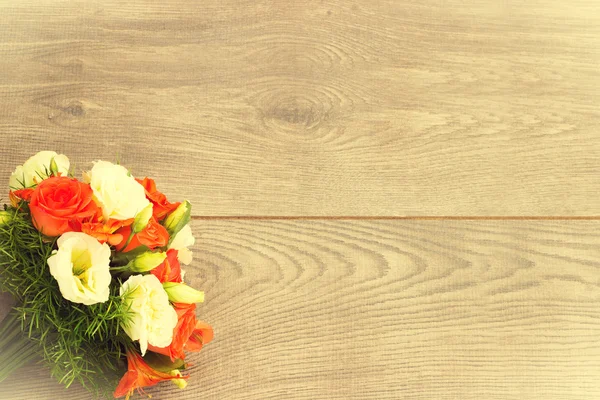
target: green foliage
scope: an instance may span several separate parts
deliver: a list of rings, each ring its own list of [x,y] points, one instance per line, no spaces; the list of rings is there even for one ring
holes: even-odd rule
[[[121,284],[112,282],[109,301],[88,306],[71,302],[63,298],[56,281],[50,274],[47,261],[56,247],[55,240],[46,239],[32,226],[30,217],[25,210],[9,207],[5,209],[12,213],[12,218],[0,227],[0,290],[12,293],[17,303],[14,309],[22,331],[30,340],[38,345],[38,353],[47,362],[53,376],[67,387],[76,381],[97,394],[109,395],[108,391],[114,389],[125,369],[123,353],[124,345],[130,341],[121,328],[120,323],[129,319],[128,311],[122,303],[118,291]]]

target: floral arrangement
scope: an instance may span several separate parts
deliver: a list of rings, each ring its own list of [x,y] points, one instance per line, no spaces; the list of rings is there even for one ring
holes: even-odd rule
[[[98,395],[130,398],[133,393],[163,381],[170,381],[183,389],[186,385],[186,353],[198,351],[213,338],[213,330],[208,324],[196,320],[196,303],[203,302],[204,294],[185,284],[181,264],[190,265],[194,240],[189,223],[191,211],[190,202],[170,203],[151,178],[135,179],[124,166],[98,160],[81,180],[74,179],[67,156],[43,150],[16,168],[10,179],[9,204],[0,213],[0,289],[13,295],[16,305],[0,326],[0,381],[26,363],[39,356],[47,363],[53,376],[68,387],[74,382],[79,382]]]

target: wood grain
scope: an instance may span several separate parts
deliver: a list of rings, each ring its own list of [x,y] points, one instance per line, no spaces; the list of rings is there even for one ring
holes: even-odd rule
[[[600,217],[600,107],[600,3],[591,0],[505,1],[306,0],[100,1],[0,0],[0,182],[7,181],[12,169],[38,150],[53,149],[68,154],[79,172],[96,159],[120,160],[138,176],[153,176],[171,199],[189,198],[194,205],[197,259],[186,275],[192,284],[206,291],[207,301],[198,313],[216,328],[216,340],[193,360],[190,388],[182,392],[165,384],[149,391],[155,399],[393,399],[588,400],[600,397],[600,221],[501,220],[506,217]],[[41,366],[30,366],[0,385],[0,399],[84,399],[90,396],[79,387],[63,391]],[[330,220],[336,216],[384,216],[381,220]],[[207,216],[246,216],[226,221]],[[291,215],[299,220],[259,218]],[[419,217],[411,220],[385,220],[397,216]],[[2,298],[0,315],[9,304]],[[472,215],[469,221],[450,220]],[[476,219],[498,216],[493,222]]]
[[[195,261],[187,275],[189,283],[206,291],[206,300],[198,315],[215,325],[217,339],[195,357],[189,389],[182,391],[165,385],[150,391],[155,399],[395,399],[587,400],[600,397],[600,226],[598,222],[530,221],[195,221],[193,228],[198,240],[194,249]],[[31,367],[0,386],[0,397],[14,400],[62,398],[66,400],[87,398],[85,393],[74,388],[66,392],[51,381],[41,367]]]
[[[91,159],[119,157],[138,174],[157,176],[165,191],[177,197],[190,196],[198,215],[600,215],[600,135],[600,3],[591,0],[503,1],[310,0],[306,1],[264,0],[76,1],[0,0],[0,158],[0,177],[7,177],[14,165],[40,149],[53,148],[69,154],[82,170]]]

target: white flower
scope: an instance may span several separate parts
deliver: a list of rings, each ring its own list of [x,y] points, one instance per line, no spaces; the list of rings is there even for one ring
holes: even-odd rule
[[[90,184],[94,194],[94,200],[102,209],[105,220],[111,219],[122,220],[133,218],[146,207],[150,204],[145,195],[144,187],[135,180],[123,166],[104,161],[99,161],[94,164],[92,169],[88,174]]]
[[[10,188],[16,190],[26,187],[30,187],[41,182],[49,176],[51,168],[51,164],[53,159],[58,172],[67,177],[70,165],[69,159],[64,155],[59,155],[53,151],[41,151],[30,158],[22,165],[17,167],[10,177],[9,184]]]
[[[123,301],[127,304],[132,315],[131,320],[122,323],[123,329],[132,340],[139,340],[142,356],[147,351],[148,344],[158,347],[167,347],[172,343],[173,332],[178,320],[177,313],[169,302],[168,296],[162,285],[156,276],[150,275],[133,275],[121,286],[120,291]]]
[[[88,305],[107,301],[109,297],[109,285],[111,281],[109,266],[111,251],[107,244],[100,244],[95,238],[84,233],[76,232],[66,232],[57,240],[58,248],[48,260],[51,275],[57,280],[61,292],[64,298],[73,302]]]
[[[193,252],[188,248],[194,245],[195,240],[189,223],[185,227],[178,232],[169,245],[169,249],[173,249],[178,250],[178,260],[182,263],[188,266],[191,262],[193,257]]]

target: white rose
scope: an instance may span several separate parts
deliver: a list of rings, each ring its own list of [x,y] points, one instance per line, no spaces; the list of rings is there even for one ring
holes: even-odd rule
[[[188,248],[194,245],[195,241],[190,225],[188,224],[178,232],[169,245],[169,249],[173,249],[178,250],[178,259],[182,264],[188,265],[191,263],[193,256],[193,252]]]
[[[111,277],[109,266],[111,251],[109,245],[99,243],[95,238],[84,233],[76,232],[66,232],[57,241],[58,247],[48,259],[48,263],[51,275],[57,280],[61,292],[64,298],[73,302],[88,305],[107,301],[109,297],[109,288]]]
[[[123,166],[104,161],[99,161],[94,164],[92,169],[88,174],[90,184],[93,191],[95,201],[102,209],[105,220],[111,219],[122,220],[133,218],[146,207],[150,204],[145,195],[144,187],[135,180]]]
[[[51,165],[52,160],[54,160],[58,172],[67,177],[70,165],[69,159],[64,155],[60,155],[53,151],[41,151],[30,158],[22,165],[17,167],[10,177],[9,184],[10,188],[16,190],[26,187],[30,187],[39,183],[50,175]]]
[[[128,307],[132,316],[130,320],[122,322],[123,329],[132,340],[139,340],[142,356],[147,350],[148,344],[158,347],[167,347],[172,343],[173,332],[178,320],[177,313],[169,302],[168,296],[162,285],[156,276],[150,275],[134,275],[121,285],[120,294]]]

